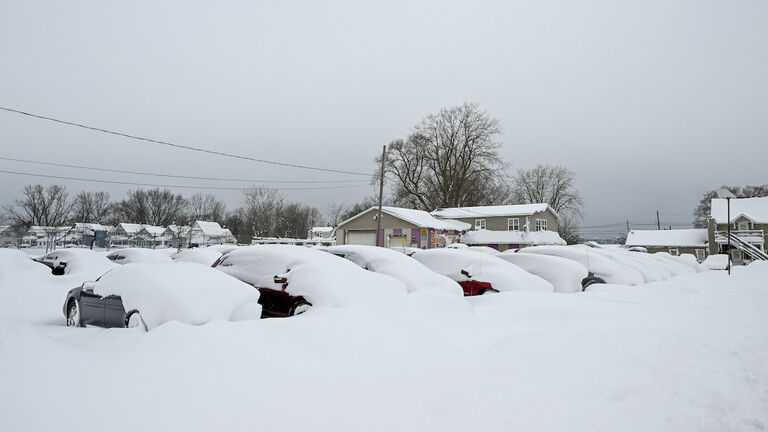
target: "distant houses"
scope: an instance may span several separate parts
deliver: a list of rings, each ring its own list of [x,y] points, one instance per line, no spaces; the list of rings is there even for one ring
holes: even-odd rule
[[[196,221],[188,232],[189,244],[199,246],[236,243],[236,239],[235,238],[229,229],[221,227],[218,222]]]

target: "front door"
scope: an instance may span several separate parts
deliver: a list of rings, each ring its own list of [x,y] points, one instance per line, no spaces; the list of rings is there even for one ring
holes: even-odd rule
[[[82,291],[80,299],[81,319],[84,324],[102,326],[104,322],[104,302],[102,298],[91,291]]]

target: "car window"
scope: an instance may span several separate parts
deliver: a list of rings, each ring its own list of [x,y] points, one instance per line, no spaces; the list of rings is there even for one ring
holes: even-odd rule
[[[108,259],[112,261],[114,261],[117,257],[116,255],[112,254],[108,255],[107,254],[107,259]]]

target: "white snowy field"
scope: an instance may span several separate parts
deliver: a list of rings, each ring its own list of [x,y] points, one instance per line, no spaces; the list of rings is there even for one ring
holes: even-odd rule
[[[134,329],[66,328],[61,308],[66,292],[77,284],[75,276],[52,276],[38,264],[8,267],[0,263],[0,431],[85,431],[89,430],[238,431],[270,430],[355,431],[747,431],[768,429],[768,265],[757,263],[732,273],[709,271],[638,286],[595,285],[586,293],[509,292],[466,299],[430,291],[413,292],[387,308],[336,308],[312,311],[294,318],[234,322],[217,321],[198,327],[171,322],[146,333]]]

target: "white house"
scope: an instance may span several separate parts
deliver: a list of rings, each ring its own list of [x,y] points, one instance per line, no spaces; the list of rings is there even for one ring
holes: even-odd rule
[[[232,234],[230,230],[226,228],[222,228],[217,222],[201,221],[196,221],[189,231],[189,240],[191,244],[196,244],[199,246],[221,244],[232,244],[236,243],[236,239]]]

